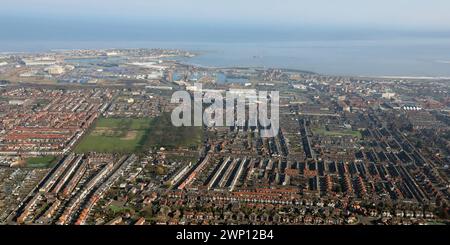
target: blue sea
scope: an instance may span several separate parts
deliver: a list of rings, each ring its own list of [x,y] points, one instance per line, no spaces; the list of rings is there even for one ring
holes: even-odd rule
[[[90,20],[40,18],[28,17],[20,18],[0,16],[2,27],[0,34],[0,52],[38,52],[61,49],[147,48],[167,48],[182,49],[197,52],[201,54],[184,62],[203,66],[220,67],[233,67],[237,66],[258,67],[289,68],[333,75],[390,76],[420,76],[435,77],[439,76],[450,77],[450,33],[437,33],[394,31],[353,30],[306,28],[293,28],[270,26],[258,26],[218,25],[210,23],[188,23],[152,21],[142,22],[126,22],[119,19],[106,22]]]
[[[226,42],[214,41],[209,42],[199,41],[184,42],[180,41],[72,41],[68,40],[60,41],[16,41],[0,40],[0,52],[38,52],[63,49],[93,49],[116,48],[166,48],[181,49],[200,53],[196,57],[182,60],[187,63],[210,67],[238,67],[236,66],[275,68],[288,68],[314,72],[331,75],[385,76],[405,76],[450,77],[450,38],[442,38],[426,39],[422,38],[404,39],[352,40],[276,41],[252,41],[238,42],[230,41]]]
[[[428,30],[381,30],[366,28],[355,29],[349,28],[275,25],[235,23],[215,23],[188,21],[174,21],[167,19],[126,20],[121,18],[109,18],[103,17],[95,18],[61,17],[36,15],[16,16],[12,14],[0,16],[1,29],[0,34],[0,52],[38,52],[61,49],[149,48],[162,48],[181,49],[197,52],[201,54],[183,62],[212,67],[234,67],[238,66],[255,67],[288,68],[333,75],[396,76],[450,77],[450,31],[435,32]]]

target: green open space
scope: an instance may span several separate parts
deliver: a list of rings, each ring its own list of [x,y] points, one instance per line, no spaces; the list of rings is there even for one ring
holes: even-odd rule
[[[201,127],[176,127],[172,125],[169,113],[153,118],[144,118],[140,119],[124,118],[100,118],[93,127],[77,146],[75,151],[79,153],[95,152],[108,153],[137,153],[145,150],[163,147],[170,149],[182,147],[185,148],[196,149],[201,144],[203,136],[203,131]]]
[[[54,156],[40,156],[38,157],[34,157],[26,158],[25,161],[26,167],[37,168],[46,168],[50,167],[57,162],[57,158]]]
[[[130,153],[135,152],[139,149],[141,141],[144,135],[149,130],[152,119],[148,118],[142,119],[118,118],[100,118],[95,124],[93,128],[77,147],[75,151],[79,153],[95,152],[110,153]]]
[[[118,206],[120,205],[115,205],[111,204],[109,207],[109,208],[114,214],[128,212],[134,211],[131,208],[122,206],[123,205]]]
[[[203,131],[202,127],[186,127],[184,126],[180,127],[176,127],[172,125],[171,120],[171,116],[168,112],[164,114],[155,118],[149,131],[145,138],[144,145],[148,147],[155,148],[164,147],[167,149],[184,148],[193,149],[197,149],[199,145],[201,145],[203,138]]]
[[[328,129],[321,127],[317,127],[319,128],[313,128],[312,131],[315,134],[326,136],[333,136],[337,137],[344,136],[350,136],[358,138],[361,138],[362,136],[360,132],[356,130],[348,129],[330,130],[326,130]]]

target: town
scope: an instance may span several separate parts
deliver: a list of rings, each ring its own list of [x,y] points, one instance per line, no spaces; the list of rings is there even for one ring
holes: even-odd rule
[[[332,76],[297,70],[249,67],[223,68],[198,67],[187,62],[196,53],[180,50],[150,49],[109,49],[58,51],[32,54],[22,53],[1,54],[0,63],[0,222],[6,224],[106,224],[110,225],[235,224],[443,224],[449,223],[450,182],[450,80],[443,79],[358,77]],[[260,132],[267,128],[251,121],[248,109],[262,102],[250,99],[245,105],[247,113],[239,125],[222,124],[179,126],[172,124],[171,113],[180,104],[171,102],[174,91],[183,91],[190,95],[212,92],[220,94],[224,106],[227,102],[226,92],[279,91],[279,131],[271,137],[262,137]]]

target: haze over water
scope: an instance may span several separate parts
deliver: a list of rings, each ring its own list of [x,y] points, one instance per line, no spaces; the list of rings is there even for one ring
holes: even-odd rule
[[[227,43],[215,42],[192,42],[128,41],[68,41],[48,42],[38,41],[16,42],[0,42],[0,51],[5,52],[13,51],[20,52],[27,51],[36,52],[60,49],[133,48],[171,48],[182,49],[199,52],[198,56],[184,60],[184,62],[203,66],[222,67],[235,67],[239,66],[258,67],[290,68],[327,74],[340,75],[394,76],[416,76],[439,77],[450,77],[450,39],[434,39],[420,40],[401,40],[319,41],[261,42],[231,42]]]
[[[342,75],[450,77],[450,17],[448,13],[450,2],[445,0],[421,1],[417,0],[375,1],[344,0],[340,1],[322,0],[313,1],[287,0],[282,3],[269,0],[228,1],[182,0],[149,1],[133,0],[128,1],[100,0],[96,1],[80,0],[75,2],[50,0],[17,0],[1,4],[0,21],[2,28],[0,35],[0,52],[38,52],[59,49],[149,48],[173,48],[201,52],[200,56],[184,61],[204,66],[234,67],[239,66],[290,68],[328,74]]]

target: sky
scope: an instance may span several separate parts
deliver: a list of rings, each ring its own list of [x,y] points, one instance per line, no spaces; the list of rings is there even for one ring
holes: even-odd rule
[[[0,38],[20,38],[39,35],[40,31],[47,34],[53,31],[55,36],[60,36],[68,30],[85,32],[92,36],[99,35],[113,35],[113,31],[120,30],[121,35],[142,36],[137,29],[142,28],[160,33],[165,32],[191,32],[200,26],[205,36],[220,30],[232,34],[234,30],[263,33],[268,27],[278,31],[283,38],[283,33],[293,33],[299,30],[314,32],[336,32],[357,30],[385,32],[421,32],[450,33],[450,1],[445,0],[292,0],[136,0],[1,0],[0,19],[5,29],[0,34]]]

